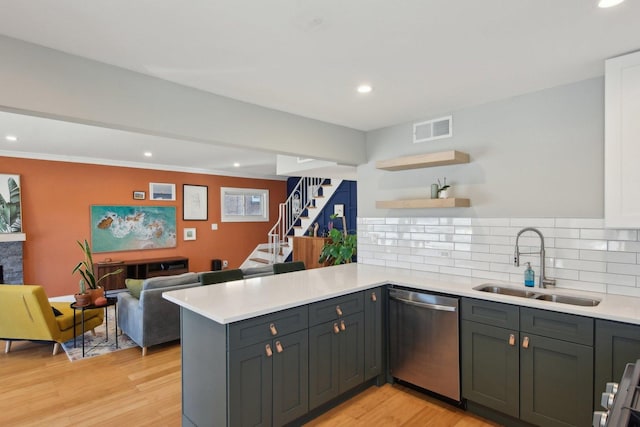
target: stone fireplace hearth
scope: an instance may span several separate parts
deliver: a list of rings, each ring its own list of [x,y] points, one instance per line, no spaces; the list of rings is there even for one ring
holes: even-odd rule
[[[0,234],[0,271],[2,275],[0,283],[11,284],[20,284],[24,283],[23,278],[23,249],[24,233],[12,233],[8,235],[4,234]]]

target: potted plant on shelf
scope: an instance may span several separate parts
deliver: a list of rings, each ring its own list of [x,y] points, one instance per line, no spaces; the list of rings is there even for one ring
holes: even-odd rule
[[[104,289],[98,285],[102,280],[109,276],[121,273],[124,270],[121,268],[103,275],[100,277],[96,277],[94,273],[94,267],[91,248],[87,240],[85,238],[84,242],[76,241],[84,253],[84,260],[80,261],[75,267],[72,272],[72,274],[78,272],[82,277],[79,283],[81,293],[88,293],[91,298],[90,302],[95,304],[97,299],[104,296]]]
[[[357,249],[357,236],[354,234],[348,234],[346,226],[346,220],[344,216],[342,216],[343,230],[331,228],[328,235],[330,239],[323,247],[318,262],[320,263],[324,263],[328,261],[336,265],[347,263],[351,263],[353,257],[356,253]],[[333,220],[338,216],[334,214],[329,217]]]

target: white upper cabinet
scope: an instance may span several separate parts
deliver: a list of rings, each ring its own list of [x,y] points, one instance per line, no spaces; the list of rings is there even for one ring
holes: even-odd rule
[[[607,60],[605,66],[605,226],[613,228],[640,228],[640,51]]]

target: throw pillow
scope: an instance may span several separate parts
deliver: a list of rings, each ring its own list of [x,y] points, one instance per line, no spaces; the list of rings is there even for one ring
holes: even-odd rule
[[[55,317],[63,315],[63,313],[59,311],[59,310],[54,307],[52,307],[52,310]]]
[[[125,284],[131,295],[137,299],[141,298],[140,297],[140,294],[142,290],[142,286],[144,281],[143,279],[132,279],[128,278],[126,279],[125,280]]]

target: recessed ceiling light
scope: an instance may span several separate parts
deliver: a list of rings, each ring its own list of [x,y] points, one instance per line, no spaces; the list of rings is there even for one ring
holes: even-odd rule
[[[13,135],[6,135],[5,138],[8,141],[14,142],[18,140],[17,136]]]
[[[366,84],[362,84],[357,87],[357,92],[360,93],[369,93],[372,91],[372,87],[370,85]]]
[[[152,157],[152,152],[146,151],[148,152],[144,152],[144,156],[147,157]]]
[[[618,5],[624,1],[625,0],[599,0],[598,5],[598,7],[603,8],[607,8],[612,7]]]
[[[234,165],[232,166],[236,167],[240,167],[240,163],[236,162],[232,164]]]

